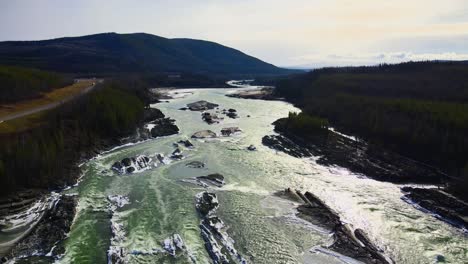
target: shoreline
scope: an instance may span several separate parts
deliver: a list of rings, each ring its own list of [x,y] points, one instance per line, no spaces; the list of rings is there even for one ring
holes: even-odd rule
[[[408,159],[398,154],[370,148],[366,142],[353,140],[332,131],[325,138],[317,136],[304,139],[280,128],[276,125],[275,130],[280,135],[267,135],[262,139],[262,143],[270,148],[298,158],[310,157],[314,156],[319,157],[316,163],[326,166],[338,166],[348,169],[354,173],[361,174],[378,181],[389,182],[395,184],[415,184],[430,187],[441,183],[444,175],[435,168],[422,163]],[[418,209],[467,233],[468,223],[468,207],[466,202],[440,190],[428,188],[401,187],[402,195],[401,199]]]

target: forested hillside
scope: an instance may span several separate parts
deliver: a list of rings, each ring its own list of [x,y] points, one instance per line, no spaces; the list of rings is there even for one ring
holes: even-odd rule
[[[111,145],[119,138],[134,132],[136,127],[143,120],[144,100],[144,94],[141,90],[142,85],[130,82],[113,82],[103,83],[89,94],[42,115],[41,125],[25,132],[9,134],[0,136],[0,192],[4,195],[19,188],[43,188],[60,186],[75,179],[78,173],[76,163],[79,159],[85,157],[102,146]]]
[[[1,104],[14,102],[22,100],[29,99],[40,96],[41,93],[49,91],[56,88],[63,87],[71,83],[72,81],[58,74],[33,69],[0,65],[0,102]]]
[[[464,63],[450,62],[413,62],[394,65],[384,65],[373,67],[328,68],[313,71],[309,73],[278,81],[276,92],[280,95],[295,103],[308,114],[327,119],[332,126],[365,139],[376,145],[380,145],[423,162],[436,165],[455,177],[465,177],[463,181],[468,182],[468,115],[468,65]],[[453,191],[462,193],[467,191],[462,188]],[[453,187],[463,186],[457,182]]]
[[[17,65],[61,72],[88,74],[101,74],[114,75],[118,73],[153,73],[157,72],[170,73],[191,73],[209,75],[270,75],[287,74],[293,72],[292,70],[282,69],[236,50],[213,42],[189,39],[169,39],[153,35],[141,33],[129,34],[106,33],[79,37],[62,38],[40,41],[16,41],[0,42],[0,63],[11,65]]]

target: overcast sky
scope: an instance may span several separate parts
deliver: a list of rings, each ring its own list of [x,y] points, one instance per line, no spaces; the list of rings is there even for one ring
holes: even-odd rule
[[[266,61],[282,66],[312,65],[316,66],[369,64],[428,59],[468,60],[468,0],[242,0],[65,0],[0,0],[0,40],[33,40],[107,32],[129,33],[144,32],[170,38],[181,37],[210,40],[235,48]]]

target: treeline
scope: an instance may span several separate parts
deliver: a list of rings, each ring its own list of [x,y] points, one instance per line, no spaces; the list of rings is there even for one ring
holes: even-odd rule
[[[71,84],[72,80],[64,77],[58,74],[32,69],[0,65],[0,103],[11,103],[22,100],[38,97],[42,93]]]
[[[43,125],[26,132],[3,136],[0,140],[0,192],[4,195],[19,188],[44,188],[61,186],[66,183],[70,183],[77,175],[76,162],[103,147],[109,146],[116,142],[118,138],[122,137],[134,132],[136,127],[143,119],[144,103],[136,91],[114,80],[100,85],[87,95],[50,112],[45,115]]]
[[[301,136],[306,137],[312,134],[322,133],[326,133],[328,130],[328,120],[302,112],[300,113],[290,112],[287,118],[280,119],[275,121],[274,125],[276,130],[281,131],[287,131],[293,134]]]
[[[468,77],[468,65],[464,63],[448,62],[413,62],[394,65],[383,65],[371,67],[327,68],[313,71],[309,73],[278,81],[276,92],[280,95],[297,104],[306,113],[328,119],[332,125],[344,131],[361,137],[374,144],[379,145],[410,157],[439,167],[451,175],[462,179],[451,184],[454,193],[464,188],[466,196],[466,191],[468,179],[468,146]]]

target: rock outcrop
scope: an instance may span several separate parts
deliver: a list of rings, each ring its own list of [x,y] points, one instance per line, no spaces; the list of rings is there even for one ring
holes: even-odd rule
[[[168,118],[160,118],[150,123],[149,125],[152,125],[151,132],[151,136],[154,138],[176,134],[179,132],[179,128],[174,124],[175,120]]]
[[[30,207],[34,203],[43,195],[43,191],[39,190],[30,189],[30,190],[19,191],[4,198],[0,199],[0,218],[10,215],[18,213],[25,210],[25,209]],[[0,224],[1,227],[1,221]]]
[[[267,135],[262,138],[262,143],[266,146],[276,150],[284,152],[294,157],[300,158],[304,157],[308,157],[312,155],[312,154],[308,149],[297,144],[288,138],[281,135]]]
[[[297,216],[316,225],[322,227],[332,232],[334,241],[331,245],[326,246],[322,246],[322,248],[328,249],[349,257],[362,262],[370,264],[386,264],[395,263],[391,259],[385,256],[383,251],[376,247],[367,236],[363,230],[359,229],[353,230],[347,225],[343,223],[338,215],[322,201],[310,192],[302,193],[298,191],[292,191],[291,189],[287,189],[279,195],[298,197],[305,203],[297,208],[298,212]]]
[[[205,247],[214,263],[247,263],[245,259],[239,254],[234,246],[234,241],[226,232],[224,222],[216,215],[216,211],[219,206],[216,194],[208,192],[201,192],[196,197],[196,206],[201,218],[200,228],[202,237],[205,242]]]
[[[109,264],[122,264],[126,263],[126,257],[128,253],[126,249],[120,246],[125,239],[126,233],[125,229],[122,223],[120,223],[118,217],[116,213],[119,208],[121,208],[130,203],[129,198],[124,196],[118,195],[107,196],[107,199],[109,202],[110,221],[112,237],[111,236],[110,246],[107,253],[108,261]]]
[[[278,126],[274,128],[282,135],[272,135],[263,137],[262,142],[265,145],[276,150],[282,151],[294,157],[307,157],[314,156],[319,157],[317,163],[325,166],[336,165],[346,168],[355,173],[363,174],[373,179],[397,183],[425,183],[436,184],[441,182],[446,176],[437,169],[418,162],[395,153],[361,141],[354,140],[339,134],[333,132],[325,133],[311,134],[306,138],[297,136],[288,131],[280,130]]]
[[[417,208],[432,215],[437,218],[463,230],[468,233],[468,204],[440,190],[436,189],[405,187],[401,188],[404,195],[402,199],[413,205]]]
[[[279,100],[283,99],[278,97],[274,95],[274,89],[271,87],[265,87],[261,88],[244,90],[239,91],[234,93],[226,94],[226,96],[235,98],[250,99],[272,100]]]
[[[29,234],[12,248],[8,257],[9,259],[21,256],[22,261],[28,261],[29,258],[32,262],[39,257],[52,261],[65,252],[63,242],[70,230],[76,212],[77,198],[76,196],[61,195],[56,202],[52,204],[52,207],[48,208],[41,219]]]
[[[143,116],[143,121],[146,122],[150,122],[159,119],[163,118],[166,116],[159,110],[160,109],[147,107],[147,108],[144,109]]]
[[[131,173],[140,172],[151,168],[151,158],[148,157],[143,155],[139,155],[139,156],[129,158],[125,158],[120,161],[115,162],[112,166],[113,170],[120,174],[125,174],[125,173],[129,174]]]

